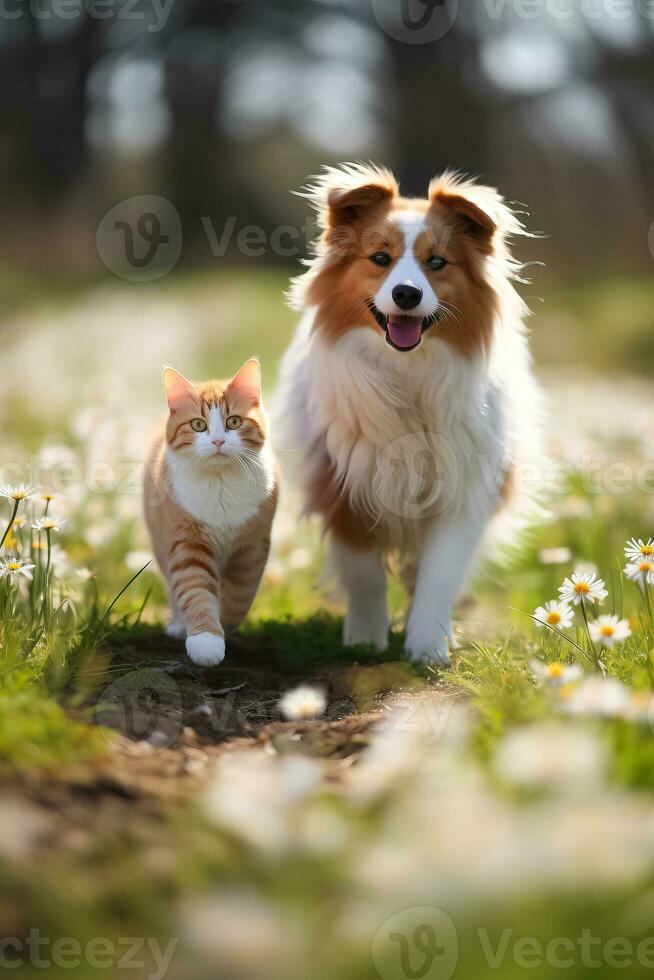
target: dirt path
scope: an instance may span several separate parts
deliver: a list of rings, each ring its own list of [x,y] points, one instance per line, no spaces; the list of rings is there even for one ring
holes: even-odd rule
[[[85,849],[93,840],[128,826],[133,837],[151,840],[162,817],[199,794],[220,755],[237,747],[267,748],[272,751],[299,751],[331,761],[329,778],[338,778],[339,771],[356,761],[384,707],[399,694],[419,697],[423,691],[439,688],[447,697],[461,697],[460,693],[400,660],[364,665],[326,660],[312,666],[279,664],[274,639],[262,634],[232,637],[229,656],[218,670],[197,668],[183,656],[183,647],[157,629],[145,628],[137,633],[117,635],[108,643],[103,662],[103,679],[93,696],[98,723],[108,730],[106,752],[98,761],[43,775],[5,781],[4,798],[25,826],[25,845],[31,852],[56,842],[58,848]],[[280,718],[279,696],[298,683],[315,685],[327,694],[327,710],[320,720],[287,722]]]

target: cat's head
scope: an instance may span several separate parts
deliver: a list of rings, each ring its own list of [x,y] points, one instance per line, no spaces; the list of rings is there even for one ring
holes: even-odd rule
[[[163,374],[163,384],[169,410],[169,416],[166,427],[166,438],[170,449],[206,465],[222,466],[234,461],[239,456],[246,461],[263,448],[267,434],[267,420],[261,399],[261,382],[259,362],[253,358],[245,363],[231,380],[194,383],[172,368],[166,367]]]

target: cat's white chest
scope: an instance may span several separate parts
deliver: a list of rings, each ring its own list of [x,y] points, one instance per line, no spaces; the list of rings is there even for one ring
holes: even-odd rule
[[[227,557],[233,549],[234,543],[244,525],[256,515],[271,489],[264,473],[257,473],[256,480],[245,475],[238,466],[227,466],[222,470],[215,473],[208,473],[169,452],[167,458],[172,490],[179,505],[196,520],[206,526],[216,547],[217,554]]]

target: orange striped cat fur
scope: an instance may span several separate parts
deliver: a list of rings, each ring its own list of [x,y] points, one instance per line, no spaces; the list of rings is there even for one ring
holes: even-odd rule
[[[259,363],[253,358],[245,363],[231,381],[190,382],[171,367],[164,370],[163,383],[170,413],[164,429],[155,440],[146,467],[144,483],[144,509],[154,552],[167,583],[173,615],[167,634],[186,639],[186,650],[193,663],[211,667],[221,662],[225,654],[225,628],[239,625],[250,609],[266,563],[278,493],[276,469],[268,437],[268,419],[262,404]]]

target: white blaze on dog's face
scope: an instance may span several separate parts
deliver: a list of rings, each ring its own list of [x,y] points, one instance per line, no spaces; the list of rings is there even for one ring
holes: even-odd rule
[[[429,233],[425,214],[418,211],[407,210],[390,215],[389,219],[403,236],[404,250],[391,267],[383,283],[373,298],[374,311],[380,313],[385,319],[383,326],[387,333],[388,342],[398,350],[409,350],[419,345],[423,332],[437,320],[439,303],[434,287],[427,277],[424,265],[415,250],[417,239]],[[388,253],[381,251],[378,258],[384,261]]]
[[[448,173],[431,181],[426,199],[401,198],[397,184],[389,172],[370,167],[352,165],[328,171],[307,193],[317,209],[322,233],[308,273],[296,279],[290,295],[297,308],[315,308],[314,326],[335,343],[344,333],[357,329],[372,329],[400,354],[416,350],[436,336],[450,344],[463,356],[474,357],[490,343],[498,300],[493,281],[493,259],[507,260],[504,235],[521,227],[496,191]]]

